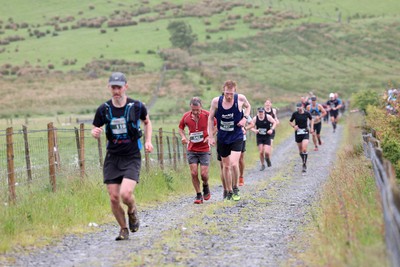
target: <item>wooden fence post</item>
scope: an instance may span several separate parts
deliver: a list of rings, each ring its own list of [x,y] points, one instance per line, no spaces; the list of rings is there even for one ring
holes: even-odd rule
[[[85,153],[84,136],[85,138],[84,129],[84,125],[82,122],[80,125],[80,157],[79,161],[80,167],[80,173],[82,179],[85,175]]]
[[[7,163],[8,177],[9,197],[9,202],[13,204],[14,204],[16,200],[15,183],[15,176],[14,159],[13,138],[13,128],[9,127],[6,131],[7,154]]]
[[[156,145],[157,157],[157,162],[161,161],[160,160],[159,153],[159,140],[158,142],[159,139],[157,134],[155,137],[156,141]]]
[[[171,165],[172,159],[172,157],[170,143],[170,139],[168,135],[166,136],[167,140],[168,154],[169,165],[170,163]]]
[[[77,128],[75,127],[74,126],[75,132],[75,138],[77,147],[78,159],[78,164],[80,168],[80,161],[81,157],[80,153],[81,155],[80,145],[79,132]]]
[[[102,147],[101,140],[101,136],[97,139],[98,143],[98,147],[99,159],[100,166],[103,167],[103,156]]]
[[[55,165],[54,136],[54,130],[53,123],[48,123],[47,127],[48,129],[48,153],[49,169],[50,183],[52,187],[52,191],[55,192],[56,192],[56,176]]]
[[[164,167],[164,157],[163,140],[163,133],[162,128],[159,128],[159,145],[160,147],[159,160],[160,167],[163,171]]]
[[[30,156],[30,152],[29,147],[27,130],[27,126],[23,125],[23,133],[25,149],[25,158],[26,162],[27,174],[28,183],[30,183],[32,180],[32,173]]]
[[[172,143],[173,149],[173,167],[175,171],[177,168],[177,161],[176,144],[176,138],[175,129],[173,129]]]
[[[59,170],[61,169],[61,162],[59,153],[58,144],[58,133],[57,128],[54,128],[54,149],[55,163],[58,171]]]
[[[183,145],[182,144],[183,158],[184,162],[188,161],[187,160],[187,146]]]

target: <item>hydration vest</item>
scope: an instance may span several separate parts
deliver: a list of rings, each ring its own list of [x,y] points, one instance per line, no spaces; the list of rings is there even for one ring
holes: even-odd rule
[[[310,105],[310,109],[309,112],[313,117],[318,115],[319,117],[321,114],[318,107],[319,104],[317,103],[315,108],[312,107],[312,105]]]
[[[107,127],[105,127],[107,140],[114,143],[122,142],[128,140],[137,141],[139,150],[142,148],[140,140],[142,136],[142,131],[140,127],[140,118],[136,118],[134,106],[139,104],[139,117],[141,112],[141,105],[142,105],[140,101],[135,101],[126,104],[124,114],[122,117],[114,117],[112,111],[111,105],[108,102],[104,103],[105,107],[104,121]]]

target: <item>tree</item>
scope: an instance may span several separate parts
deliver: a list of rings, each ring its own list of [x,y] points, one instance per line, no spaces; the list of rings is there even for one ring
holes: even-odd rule
[[[171,41],[173,47],[177,47],[183,49],[187,49],[189,50],[192,45],[197,39],[197,35],[192,33],[192,29],[190,25],[182,21],[174,21],[169,23],[167,28],[170,33],[171,36],[169,40]]]

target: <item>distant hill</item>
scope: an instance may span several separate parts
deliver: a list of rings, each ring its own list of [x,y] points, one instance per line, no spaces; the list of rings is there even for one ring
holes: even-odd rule
[[[225,79],[238,80],[239,88],[256,105],[261,104],[269,96],[277,106],[290,103],[309,91],[313,91],[323,101],[331,91],[337,91],[343,97],[349,97],[351,93],[362,88],[382,89],[389,82],[398,83],[400,49],[396,43],[400,36],[399,21],[400,2],[396,0],[375,1],[371,0],[307,1],[296,0],[264,1],[135,1],[128,2],[106,0],[80,1],[64,1],[48,0],[40,1],[16,0],[3,3],[0,12],[0,69],[3,96],[0,102],[0,117],[29,114],[66,113],[92,113],[94,108],[108,96],[105,86],[110,72],[117,70],[128,73],[132,95],[148,101],[157,95],[157,104],[151,109],[155,112],[177,113],[185,109],[190,96],[197,95],[205,99],[205,104],[220,91],[220,87]],[[198,41],[189,52],[171,47],[167,25],[174,20],[181,20],[191,25],[193,31],[198,37]],[[168,68],[165,73],[159,72],[164,65]]]

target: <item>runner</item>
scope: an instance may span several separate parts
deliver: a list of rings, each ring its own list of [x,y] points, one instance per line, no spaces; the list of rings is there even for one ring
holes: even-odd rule
[[[314,123],[314,132],[312,133],[312,137],[314,145],[314,151],[318,151],[318,145],[322,145],[320,134],[322,126],[322,123],[321,118],[325,116],[326,116],[327,112],[326,111],[321,104],[320,104],[316,102],[317,98],[316,96],[312,96],[311,99],[311,104],[307,106],[306,110],[310,113],[313,119]]]
[[[335,132],[337,126],[339,114],[339,110],[342,106],[341,100],[337,99],[334,93],[330,93],[329,98],[330,98],[326,103],[328,107],[329,115],[330,115],[333,128],[333,132]]]
[[[112,212],[120,227],[119,235],[116,237],[116,241],[129,239],[129,234],[124,209],[121,205],[121,200],[127,207],[128,224],[131,232],[138,232],[140,224],[134,194],[134,190],[139,180],[141,165],[141,153],[140,151],[142,144],[140,140],[142,133],[140,129],[140,120],[144,125],[144,137],[145,141],[144,146],[146,152],[152,152],[153,146],[151,142],[152,130],[152,126],[149,115],[145,106],[142,102],[129,98],[126,94],[128,87],[126,76],[123,73],[115,72],[110,76],[108,85],[112,98],[98,107],[93,122],[93,127],[91,131],[92,136],[97,139],[101,136],[103,130],[102,126],[105,125],[105,130],[107,141],[107,152],[103,166],[103,181],[106,185],[109,196]]]
[[[272,108],[272,103],[270,99],[267,99],[264,104],[264,107],[266,114],[270,115],[276,122],[276,127],[278,126],[280,122],[277,116],[277,110],[274,108]],[[271,135],[271,148],[270,155],[272,156],[273,147],[273,143],[275,135],[276,130],[274,129],[272,134]]]
[[[211,196],[208,182],[209,174],[210,151],[210,147],[208,143],[208,130],[207,132],[209,112],[202,109],[201,99],[197,97],[193,97],[190,101],[190,106],[191,110],[185,113],[179,123],[179,133],[181,136],[181,141],[183,145],[187,145],[187,157],[191,173],[192,183],[197,194],[194,203],[199,204],[203,203],[203,200],[209,200]],[[198,168],[200,164],[200,173],[203,184],[203,196],[200,189],[200,182],[198,176]],[[189,139],[186,137],[185,130],[186,125],[188,127],[189,133]],[[216,120],[214,122],[216,125]]]
[[[310,132],[313,133],[314,131],[314,122],[312,118],[311,114],[304,110],[302,103],[297,103],[296,105],[297,111],[293,113],[290,119],[289,123],[295,130],[295,141],[298,146],[300,156],[303,164],[302,168],[302,172],[305,173],[307,169],[307,159],[308,155],[307,150],[308,143],[309,141],[308,120],[310,120]]]
[[[256,127],[247,127],[256,133],[257,139],[257,144],[259,152],[261,166],[260,171],[263,171],[265,168],[264,159],[268,167],[271,167],[271,136],[277,124],[273,117],[265,113],[264,107],[260,107],[257,114],[252,121],[252,126]]]
[[[208,122],[208,132],[210,133],[214,132],[214,124],[213,117],[217,119],[218,134],[217,132],[217,151],[220,155],[222,160],[224,178],[228,191],[227,198],[228,200],[232,199],[236,201],[240,200],[238,185],[239,179],[239,160],[243,146],[243,133],[242,129],[245,125],[250,113],[251,107],[246,97],[242,94],[237,94],[236,91],[237,87],[236,82],[229,80],[223,84],[224,95],[216,97],[211,101],[210,114]],[[213,146],[216,144],[214,136],[210,135],[209,138],[209,144]],[[244,107],[244,117],[242,111]]]
[[[243,130],[243,145],[239,161],[239,186],[243,186],[244,184],[244,175],[245,163],[244,158],[246,150],[246,145],[247,135],[246,126],[242,128]],[[247,120],[247,124],[253,123],[252,122],[252,120],[250,116],[249,116]]]

